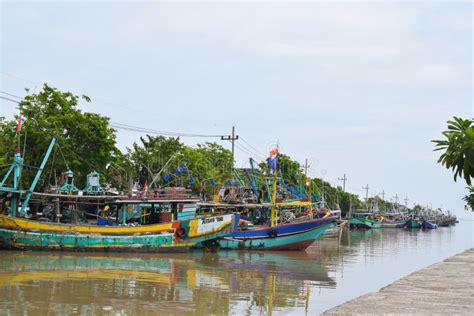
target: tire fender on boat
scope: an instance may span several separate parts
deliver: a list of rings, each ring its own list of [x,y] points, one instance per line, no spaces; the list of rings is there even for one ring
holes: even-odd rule
[[[276,228],[274,228],[269,231],[269,236],[270,238],[274,238],[277,237],[277,232]]]
[[[179,238],[183,238],[186,237],[186,230],[182,227],[181,227],[176,230],[176,234]]]

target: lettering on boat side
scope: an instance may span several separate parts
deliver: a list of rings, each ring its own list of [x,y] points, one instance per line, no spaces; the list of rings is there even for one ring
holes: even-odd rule
[[[202,219],[202,223],[205,224],[217,222],[221,222],[224,221],[224,218],[221,216],[219,217],[206,218]]]

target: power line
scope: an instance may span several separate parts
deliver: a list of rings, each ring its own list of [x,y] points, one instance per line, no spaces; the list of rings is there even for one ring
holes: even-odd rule
[[[6,94],[6,95],[20,99],[24,99],[22,97],[9,93],[4,91],[0,91],[0,93]]]
[[[258,150],[258,149],[253,146],[242,137],[239,138],[245,143],[257,153],[263,157],[265,157],[265,154],[264,154]]]
[[[167,131],[150,129],[148,128],[144,128],[126,124],[115,122],[111,122],[109,125],[112,127],[120,129],[146,133],[160,135],[180,137],[195,137],[214,138],[218,138],[222,137],[222,135],[210,134],[198,134],[184,133]]]
[[[0,96],[0,99],[2,99],[12,102],[19,104],[22,102],[20,102],[15,100],[2,96]]]

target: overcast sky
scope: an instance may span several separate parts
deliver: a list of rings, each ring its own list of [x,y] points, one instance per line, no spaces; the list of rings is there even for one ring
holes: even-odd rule
[[[25,86],[37,92],[43,81],[65,91],[88,95],[94,102],[81,105],[82,109],[107,115],[115,122],[162,130],[204,134],[229,134],[233,124],[241,138],[236,149],[237,166],[247,166],[249,151],[257,159],[263,159],[272,145],[278,142],[282,151],[303,163],[308,157],[311,175],[321,177],[334,184],[346,172],[348,190],[364,197],[363,185],[369,184],[371,195],[386,191],[386,198],[409,197],[409,204],[417,202],[464,213],[461,198],[466,193],[463,182],[454,183],[450,172],[436,163],[437,157],[430,140],[438,138],[452,116],[473,117],[472,74],[473,7],[470,2],[405,2],[394,2],[214,4],[210,3],[162,3],[144,4],[117,2],[64,3],[59,2],[25,3],[1,2],[1,90],[23,97]],[[131,145],[141,134],[119,130],[118,142],[121,149]],[[11,119],[16,112],[14,104],[0,100],[0,114]],[[207,140],[185,139],[188,144]],[[218,141],[229,148],[229,143]]]

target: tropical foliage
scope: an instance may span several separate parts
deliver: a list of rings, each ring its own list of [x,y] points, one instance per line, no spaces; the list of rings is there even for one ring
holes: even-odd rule
[[[448,130],[442,133],[446,139],[440,140],[432,140],[435,144],[435,151],[443,151],[443,152],[437,161],[447,168],[452,170],[454,174],[454,180],[456,181],[458,177],[463,177],[467,184],[471,186],[471,181],[474,176],[474,125],[472,119],[463,119],[455,116],[453,119],[448,121]]]
[[[473,119],[466,119],[455,117],[453,119],[448,121],[448,130],[441,132],[446,139],[440,140],[432,140],[435,144],[435,151],[443,151],[437,162],[440,163],[447,168],[452,170],[454,174],[454,180],[456,181],[458,177],[462,177],[469,186],[468,189],[471,193],[464,198],[471,210],[474,210],[474,196],[473,189],[471,185],[474,177],[474,123]]]
[[[5,121],[0,127],[0,133],[5,139],[1,142],[5,144],[1,152],[3,161],[11,159],[15,147],[19,145],[23,153],[25,166],[39,166],[46,150],[54,135],[59,145],[54,152],[45,170],[47,176],[43,177],[39,185],[44,186],[52,177],[55,172],[60,173],[69,169],[73,170],[78,179],[77,184],[83,187],[86,174],[94,170],[104,174],[107,163],[113,158],[116,151],[114,130],[108,127],[109,119],[98,114],[83,112],[78,108],[80,97],[68,92],[62,92],[45,84],[39,93],[26,96],[19,105],[23,123],[20,140],[15,137],[17,120]],[[24,184],[31,182],[32,176],[36,173],[36,169],[24,169],[22,179]],[[89,97],[83,96],[83,100],[88,101]]]

